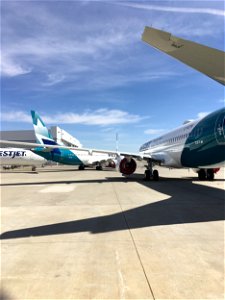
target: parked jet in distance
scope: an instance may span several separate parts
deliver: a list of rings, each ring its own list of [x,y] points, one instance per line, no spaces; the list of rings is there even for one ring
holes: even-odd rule
[[[110,167],[115,168],[117,161],[116,156],[112,154],[102,153],[92,151],[88,150],[84,151],[80,151],[77,147],[72,150],[68,149],[56,148],[51,151],[44,151],[42,145],[56,145],[63,146],[56,143],[42,120],[38,114],[34,111],[31,111],[35,135],[38,143],[39,143],[41,147],[32,149],[33,152],[48,160],[64,164],[71,165],[78,165],[80,170],[82,170],[87,166],[96,166],[96,170],[102,170],[103,167]]]
[[[0,164],[4,166],[16,167],[19,166],[31,166],[33,171],[35,171],[37,166],[41,166],[47,161],[44,158],[32,152],[33,151],[17,148],[0,148]]]
[[[140,160],[142,159],[147,161],[147,169],[144,176],[148,180],[152,179],[159,180],[159,174],[157,169],[153,170],[154,165],[160,165],[175,168],[193,168],[198,174],[199,180],[213,180],[215,174],[221,166],[224,166],[225,160],[225,108],[222,108],[198,120],[187,123],[163,135],[144,144],[140,148],[139,153],[134,153],[100,150],[94,150],[81,148],[77,149],[45,143],[45,151],[54,152],[57,157],[57,151],[66,151],[70,150],[75,151],[80,154],[82,151],[92,153],[115,155],[119,157],[124,156],[124,158],[119,160],[119,171],[125,175],[130,175],[135,172],[137,164],[135,159]],[[173,56],[219,82],[225,84],[224,76],[225,68],[223,68],[225,59],[225,53],[221,51],[175,37],[171,38],[170,34],[151,28],[146,37],[146,30],[142,38],[149,43],[151,43],[149,36],[152,32],[154,43],[158,39],[163,47]],[[38,145],[25,143],[27,147],[35,147]],[[20,143],[11,141],[12,146]],[[201,61],[201,52],[204,59]],[[166,37],[166,42],[161,39]],[[214,60],[216,63],[215,68],[213,64]],[[192,55],[198,52],[198,56]],[[6,143],[9,141],[2,141],[1,142]],[[179,53],[183,54],[180,57]],[[43,154],[43,148],[41,150]]]

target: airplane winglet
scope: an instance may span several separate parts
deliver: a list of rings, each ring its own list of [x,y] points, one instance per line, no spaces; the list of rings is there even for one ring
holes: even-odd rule
[[[181,61],[187,65],[208,76],[221,84],[225,85],[225,52],[220,50],[203,45],[187,40],[171,35],[171,33],[146,26],[144,31],[142,35],[142,40],[150,45],[155,48],[162,51],[167,54]]]

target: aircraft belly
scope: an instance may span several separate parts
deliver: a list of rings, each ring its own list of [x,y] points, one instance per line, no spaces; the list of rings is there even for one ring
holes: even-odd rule
[[[44,163],[44,160],[35,160],[31,159],[27,160],[29,159],[15,158],[17,159],[13,158],[6,158],[2,159],[1,157],[0,162],[0,164],[3,165],[35,165],[39,164],[40,165]]]
[[[100,163],[104,161],[106,161],[110,158],[109,157],[106,153],[106,155],[98,155],[94,154],[90,155],[91,154],[87,155],[84,158],[83,156],[83,160],[84,164],[91,165],[98,162]]]
[[[156,150],[151,153],[152,158],[157,160],[161,161],[161,165],[169,167],[179,168],[182,167],[181,160],[181,155],[183,147],[183,144],[174,144],[176,145],[172,145],[161,147],[161,148]]]

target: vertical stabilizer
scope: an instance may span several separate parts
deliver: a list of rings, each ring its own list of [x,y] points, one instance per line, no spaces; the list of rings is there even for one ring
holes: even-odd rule
[[[35,134],[37,142],[41,144],[48,144],[55,145],[57,144],[54,140],[52,136],[48,130],[44,123],[40,117],[35,111],[31,111],[31,113],[34,129]]]

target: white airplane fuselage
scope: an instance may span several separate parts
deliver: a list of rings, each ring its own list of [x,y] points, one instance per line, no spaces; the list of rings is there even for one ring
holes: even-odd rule
[[[35,147],[32,151],[37,154],[48,160],[63,164],[70,165],[77,165],[82,168],[86,166],[96,166],[98,169],[98,166],[116,166],[116,155],[105,153],[100,153],[97,151],[93,151],[89,149],[83,149],[79,148],[69,149],[64,149],[60,148],[64,145],[58,143],[55,141],[40,117],[35,111],[31,111],[35,135],[37,140],[41,147]],[[47,145],[52,145],[59,146],[59,148],[48,150],[43,147]]]
[[[32,152],[32,151],[19,148],[0,148],[0,164],[3,165],[23,166],[25,165],[32,166],[40,166],[47,161],[44,158]]]
[[[110,160],[114,161],[116,159],[115,156],[114,154],[114,156],[104,153],[99,153],[92,151],[88,151],[71,150],[72,153],[78,157],[81,162],[85,165],[90,166],[94,165],[97,162],[106,162]]]
[[[168,167],[181,168],[185,167],[190,168],[212,168],[224,166],[225,158],[225,107],[219,110],[214,112],[199,120],[192,121],[160,137],[150,141],[141,146],[140,152],[143,156],[149,154],[153,160],[160,161],[160,164]]]
[[[116,156],[105,153],[100,153],[93,151],[89,150],[69,149],[54,149],[51,151],[43,151],[43,148],[41,144],[39,148],[34,148],[32,151],[48,160],[51,160],[62,164],[73,165],[77,165],[92,166],[101,163],[101,165],[107,164],[109,161],[114,162],[115,165],[116,163]]]

